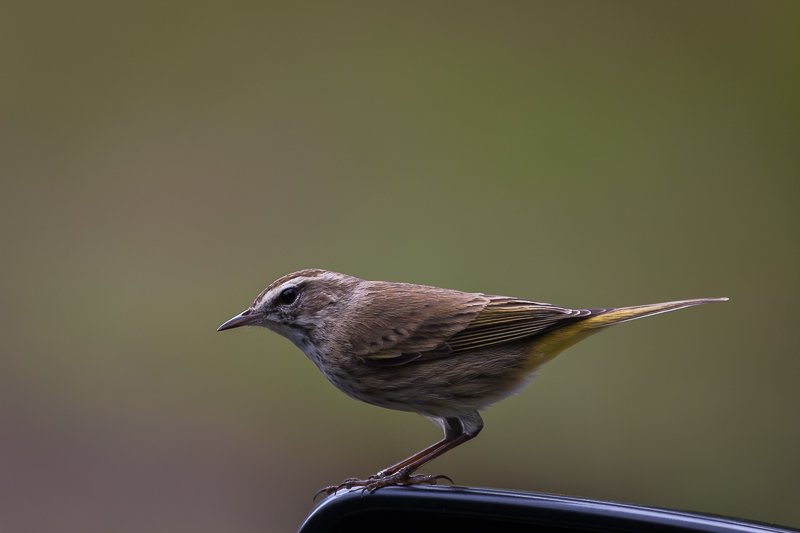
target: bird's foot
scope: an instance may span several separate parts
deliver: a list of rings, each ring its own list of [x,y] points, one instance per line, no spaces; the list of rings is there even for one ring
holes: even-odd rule
[[[329,486],[321,489],[315,493],[314,500],[321,494],[329,495],[335,494],[340,490],[362,487],[362,496],[364,492],[371,492],[383,487],[401,485],[410,485],[425,484],[436,485],[438,479],[445,479],[453,483],[452,479],[445,475],[413,475],[405,469],[401,469],[394,473],[385,475],[381,473],[371,476],[365,480],[354,478],[347,479],[338,486]]]

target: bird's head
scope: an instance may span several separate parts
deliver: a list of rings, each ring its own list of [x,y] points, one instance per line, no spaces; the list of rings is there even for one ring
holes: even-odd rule
[[[258,326],[265,327],[286,337],[302,349],[329,324],[334,320],[338,304],[348,298],[357,284],[362,281],[358,278],[337,273],[318,269],[305,269],[284,276],[275,281],[259,294],[248,308],[220,326],[218,331],[244,326]]]

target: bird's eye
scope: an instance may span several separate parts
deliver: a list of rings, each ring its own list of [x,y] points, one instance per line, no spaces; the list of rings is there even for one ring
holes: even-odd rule
[[[288,288],[281,292],[279,298],[282,304],[288,305],[292,304],[296,300],[298,293],[295,288]]]

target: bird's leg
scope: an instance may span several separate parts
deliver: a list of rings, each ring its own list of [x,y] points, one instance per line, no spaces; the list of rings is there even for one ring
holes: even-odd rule
[[[338,490],[362,487],[362,491],[372,491],[382,487],[394,485],[435,484],[438,479],[447,479],[452,483],[451,479],[444,475],[411,475],[417,470],[437,457],[475,437],[482,428],[483,424],[477,412],[471,416],[462,420],[453,418],[443,420],[445,431],[445,438],[401,462],[377,473],[366,480],[354,478],[347,479],[340,485],[326,487],[318,491],[314,498],[323,493],[328,495],[335,494]],[[465,431],[464,422],[469,424]]]
[[[376,474],[369,478],[378,478],[387,476],[395,473],[401,469],[436,451],[448,443],[447,439],[442,439],[442,440],[428,447],[414,455],[394,465],[380,471]]]
[[[431,484],[436,484],[438,479],[446,479],[452,483],[451,479],[445,475],[420,475],[412,476],[411,474],[429,462],[459,445],[474,437],[465,433],[451,441],[444,439],[401,462],[393,466],[383,470],[365,480],[350,478],[337,486],[329,486],[319,490],[315,495],[314,499],[322,493],[327,495],[334,494],[339,490],[360,487],[369,492],[385,486],[398,485]]]
[[[370,492],[382,487],[393,485],[436,484],[438,479],[446,479],[452,483],[452,479],[445,475],[411,475],[417,470],[434,459],[442,455],[448,451],[475,437],[465,433],[451,441],[443,441],[445,444],[435,449],[429,453],[410,463],[402,467],[393,473],[379,477],[371,477],[364,486],[364,489]]]

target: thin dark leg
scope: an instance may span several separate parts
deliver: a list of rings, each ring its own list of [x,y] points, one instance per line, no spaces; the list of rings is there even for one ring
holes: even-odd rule
[[[438,479],[446,479],[453,483],[447,475],[410,475],[429,462],[474,437],[465,433],[451,441],[442,440],[398,464],[383,470],[366,480],[351,478],[346,480],[338,486],[331,486],[321,489],[315,494],[314,499],[320,494],[325,493],[329,495],[334,494],[341,489],[350,489],[356,487],[361,487],[370,492],[382,487],[394,485],[435,484]]]
[[[418,485],[424,483],[435,486],[437,479],[447,479],[452,484],[453,480],[446,476],[440,475],[434,476],[412,475],[418,470],[441,455],[477,436],[483,427],[483,421],[476,410],[459,417],[438,419],[444,430],[444,439],[430,446],[393,466],[384,469],[367,479],[350,478],[345,480],[341,485],[333,485],[320,490],[314,495],[314,499],[321,494],[334,494],[341,489],[351,489],[355,487],[362,487],[362,492],[367,491],[371,492],[382,487],[387,487],[393,485]]]
[[[453,483],[449,477],[442,475],[411,475],[417,470],[439,456],[473,438],[479,433],[484,425],[477,411],[459,418],[447,418],[441,420],[445,433],[445,438],[408,458],[396,464],[381,471],[365,480],[354,478],[347,479],[341,485],[325,487],[315,494],[314,499],[321,493],[334,494],[341,489],[350,489],[356,487],[363,487],[363,491],[372,491],[382,487],[395,485],[435,484],[438,479],[446,479]]]
[[[426,464],[450,450],[472,439],[475,436],[464,433],[451,441],[444,440],[418,454],[413,457],[408,459],[402,463],[409,463],[396,470],[395,475],[402,477],[408,476]],[[428,450],[432,450],[428,454],[423,455],[414,461],[408,462],[412,459],[419,456]],[[443,443],[442,446],[436,446]]]
[[[447,439],[444,439],[428,447],[414,455],[394,465],[380,471],[373,477],[382,477],[393,474],[405,467],[436,451],[448,443]]]

